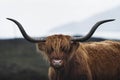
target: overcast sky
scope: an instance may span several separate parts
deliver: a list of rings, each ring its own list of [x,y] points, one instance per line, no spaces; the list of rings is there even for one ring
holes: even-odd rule
[[[50,30],[55,27],[68,23],[73,22],[79,22],[89,17],[94,15],[105,11],[118,6],[120,5],[120,0],[0,0],[0,34],[0,38],[10,38],[21,37],[21,34],[15,24],[5,19],[6,18],[8,17],[11,18],[18,20],[24,27],[27,33],[31,36],[37,37],[38,36],[44,36]]]

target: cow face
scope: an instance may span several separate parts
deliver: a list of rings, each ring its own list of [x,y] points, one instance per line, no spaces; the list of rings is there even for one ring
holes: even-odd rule
[[[37,44],[39,50],[43,52],[42,53],[46,56],[44,57],[47,57],[48,61],[49,61],[51,66],[57,69],[64,67],[65,67],[65,66],[69,60],[73,57],[74,52],[75,52],[79,45],[79,44],[80,43],[71,41],[71,37],[70,36],[60,35],[55,35],[47,37],[46,42],[41,42]]]

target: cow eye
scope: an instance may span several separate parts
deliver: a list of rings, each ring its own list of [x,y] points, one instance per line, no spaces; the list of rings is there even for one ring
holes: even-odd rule
[[[61,48],[62,52],[65,52],[66,51],[64,47]]]
[[[62,48],[61,49],[64,53],[64,48]]]
[[[47,50],[48,53],[52,53],[53,52],[53,48],[52,47],[48,49]]]

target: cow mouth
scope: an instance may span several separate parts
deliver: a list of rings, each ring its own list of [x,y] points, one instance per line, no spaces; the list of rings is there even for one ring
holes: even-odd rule
[[[55,64],[57,65],[52,64],[51,67],[52,67],[56,70],[63,70],[64,69],[64,65],[59,65]]]

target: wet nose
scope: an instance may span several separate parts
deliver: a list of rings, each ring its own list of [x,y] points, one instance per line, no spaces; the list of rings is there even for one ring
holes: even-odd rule
[[[61,60],[52,60],[52,63],[54,67],[58,68],[62,66],[63,61]]]

